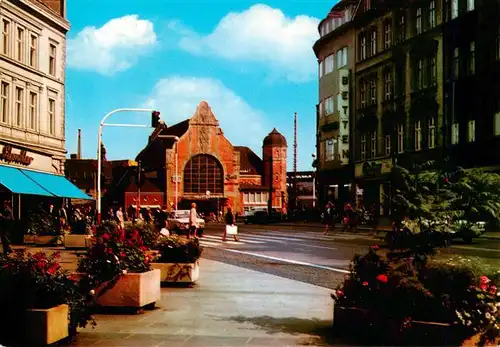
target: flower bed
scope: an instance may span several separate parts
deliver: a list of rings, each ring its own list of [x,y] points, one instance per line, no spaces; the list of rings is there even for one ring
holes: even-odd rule
[[[367,335],[370,341],[380,344],[411,342],[411,344],[425,344],[424,337],[433,340],[437,345],[448,344],[459,344],[476,333],[481,333],[482,341],[495,340],[499,335],[500,317],[498,307],[498,300],[500,293],[497,288],[500,277],[495,268],[490,270],[492,280],[482,274],[489,271],[485,265],[462,258],[453,258],[444,262],[431,259],[427,262],[422,262],[414,256],[380,250],[376,246],[371,248],[367,254],[354,257],[350,274],[333,295],[335,302],[335,324],[340,331],[348,332],[352,322],[356,321],[355,330],[378,327],[370,330],[373,335]],[[415,334],[417,328],[426,332]],[[376,331],[385,331],[384,335],[377,334]]]
[[[160,297],[160,284],[159,271],[152,271],[150,263],[151,258],[146,254],[147,250],[138,231],[134,228],[127,231],[119,228],[114,222],[108,222],[97,228],[92,244],[85,255],[79,259],[78,272],[86,274],[80,281],[82,287],[95,294],[95,303],[100,306],[125,307],[140,308],[146,306],[152,306]]]
[[[83,327],[92,319],[87,308],[86,296],[82,294],[78,285],[71,277],[69,273],[61,268],[58,262],[59,252],[49,256],[42,252],[32,254],[24,250],[17,250],[9,256],[0,256],[0,310],[7,318],[0,327],[0,339],[5,339],[5,342],[49,344],[76,334],[77,327]]]
[[[199,243],[198,239],[192,239],[185,242],[181,241],[178,237],[174,236],[162,239],[154,247],[158,251],[158,255],[154,260],[152,267],[161,271],[161,281],[164,283],[183,283],[192,284],[196,282],[199,277],[199,259],[202,252],[202,248]]]

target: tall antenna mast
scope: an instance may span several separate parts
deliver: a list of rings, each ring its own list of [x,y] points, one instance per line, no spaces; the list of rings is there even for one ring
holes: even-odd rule
[[[294,200],[293,198],[294,204],[294,209],[296,206],[297,186],[297,114],[295,111],[294,116],[294,139],[293,150],[294,148],[293,157],[293,186]]]

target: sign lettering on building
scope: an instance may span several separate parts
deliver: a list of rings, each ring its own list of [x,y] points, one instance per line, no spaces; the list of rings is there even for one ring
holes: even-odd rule
[[[339,139],[336,152],[336,159],[340,161],[342,165],[349,165],[349,138],[350,132],[349,121],[349,101],[350,97],[349,90],[350,92],[349,79],[349,69],[339,69],[340,82],[338,87],[341,97],[339,101],[340,121],[341,126],[339,128]]]
[[[16,154],[12,153],[12,146],[6,144],[3,148],[2,152],[0,154],[0,160],[2,160],[9,163],[15,163],[24,165],[28,166],[33,162],[34,158],[27,155],[27,151],[25,150],[21,150],[20,154]]]

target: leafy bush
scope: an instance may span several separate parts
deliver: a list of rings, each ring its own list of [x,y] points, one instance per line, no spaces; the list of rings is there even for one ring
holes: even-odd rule
[[[134,229],[138,231],[145,247],[152,249],[156,243],[160,234],[154,224],[150,223],[126,223],[125,228],[126,232],[130,232]]]
[[[403,256],[378,249],[378,246],[372,246],[366,255],[356,255],[352,263],[349,275],[333,295],[339,306],[361,308],[375,313],[379,317],[393,320],[403,329],[411,327],[411,321],[428,321],[450,323],[457,327],[457,337],[465,338],[481,332],[483,341],[500,337],[500,313],[498,300],[500,296],[498,289],[500,278],[500,273],[474,260],[456,257],[442,261],[433,260],[423,261],[413,256]]]
[[[70,334],[76,334],[76,327],[85,327],[89,320],[95,324],[87,307],[86,295],[82,293],[76,281],[72,279],[69,273],[61,268],[58,260],[60,256],[58,252],[49,256],[42,252],[32,254],[24,250],[17,250],[9,256],[0,255],[0,311],[9,318],[2,327],[6,335],[14,330],[23,327],[16,327],[17,318],[22,319],[24,312],[28,309],[46,309],[63,304],[68,304],[70,308],[69,324]]]
[[[87,274],[90,288],[94,288],[102,283],[110,281],[127,272],[140,273],[151,270],[150,263],[151,258],[145,254],[147,250],[137,229],[131,229],[127,231],[120,229],[116,223],[108,221],[97,228],[93,238],[94,242],[85,255],[80,257],[78,267],[78,271]]]
[[[159,252],[159,256],[155,260],[155,262],[164,263],[195,263],[201,256],[203,249],[200,245],[198,238],[191,239],[186,242],[181,241],[178,237],[172,236],[167,238],[162,239],[156,244],[155,249]]]
[[[53,216],[52,216],[40,205],[37,209],[30,209],[26,215],[27,218],[25,230],[25,233],[31,235],[55,235],[57,230],[56,226],[56,222]]]

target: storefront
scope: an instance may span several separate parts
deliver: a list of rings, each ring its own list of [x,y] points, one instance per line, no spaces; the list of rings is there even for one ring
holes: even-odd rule
[[[355,169],[356,194],[357,198],[357,204],[366,208],[369,209],[375,204],[378,208],[380,216],[390,216],[390,199],[391,185],[390,176],[393,165],[391,159],[382,159],[380,160],[367,161],[362,163],[357,163]]]

